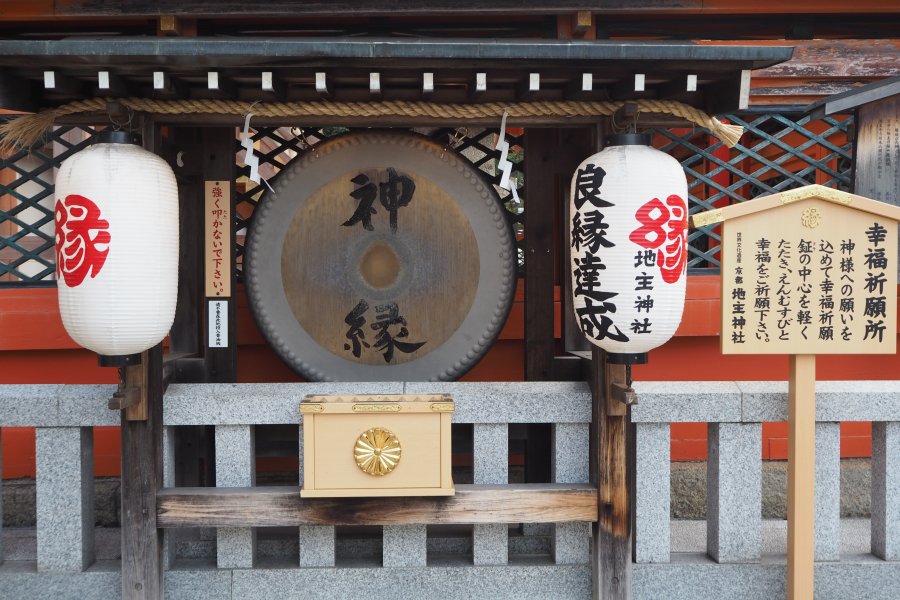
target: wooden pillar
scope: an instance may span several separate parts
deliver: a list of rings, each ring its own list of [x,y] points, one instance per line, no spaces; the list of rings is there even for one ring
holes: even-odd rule
[[[555,210],[558,197],[558,190],[554,167],[557,137],[556,130],[531,128],[526,131],[524,169],[527,193],[524,230],[525,249],[525,378],[529,381],[545,381],[551,379],[552,364],[555,352],[554,343],[554,261],[553,242]]]
[[[628,407],[611,397],[610,386],[615,383],[626,384],[625,368],[621,365],[607,365],[605,352],[594,347],[592,354],[592,387],[595,442],[599,510],[598,521],[594,524],[592,568],[593,574],[593,598],[598,599],[625,599],[630,597],[633,522],[631,511],[631,500],[634,488],[634,439]]]
[[[571,178],[580,162],[597,150],[597,134],[593,127],[554,129],[527,129],[525,139],[525,178],[526,182],[525,231],[525,339],[526,343],[525,372],[526,380],[537,381],[568,379],[580,376],[580,369],[574,360],[568,366],[564,357],[556,357],[556,342],[554,332],[556,313],[554,298],[556,285],[559,281],[563,326],[567,349],[586,349],[583,338],[570,318],[569,298],[562,292],[568,289],[569,256],[567,251],[568,199]]]
[[[218,348],[209,348],[208,328],[210,300],[205,300],[202,311],[205,334],[201,338],[201,344],[205,349],[207,382],[235,382],[237,378],[236,341],[236,303],[234,297],[236,291],[235,218],[234,172],[235,168],[235,127],[216,127],[204,129],[202,133],[203,161],[204,181],[221,181],[229,190],[228,217],[230,221],[229,232],[231,295],[227,298],[218,298],[227,305],[227,326],[228,338],[226,347]]]
[[[204,283],[202,245],[199,241],[203,233],[202,209],[203,205],[203,156],[200,138],[201,130],[197,128],[173,127],[167,144],[162,147],[163,155],[176,174],[179,191],[179,227],[180,231],[178,299],[174,321],[170,333],[170,352],[174,354],[185,354],[202,356],[203,347],[202,343],[203,323],[201,316]],[[205,382],[204,369],[195,367],[199,363],[190,363],[191,368],[182,362],[175,379],[179,382]]]
[[[129,421],[124,410],[121,425],[122,444],[121,453],[121,470],[122,598],[130,600],[163,599],[162,530],[156,528],[156,495],[162,484],[162,348],[161,344],[145,353],[148,372],[148,419]]]
[[[122,411],[121,432],[121,505],[122,509],[121,525],[122,547],[121,552],[122,598],[129,600],[163,599],[164,592],[162,558],[162,530],[156,528],[156,495],[162,484],[162,401],[163,391],[162,368],[162,345],[158,344],[143,355],[147,372],[147,414],[145,420],[129,420],[128,410]],[[143,144],[146,149],[156,152],[159,146],[158,127],[152,119],[145,117],[143,127]]]

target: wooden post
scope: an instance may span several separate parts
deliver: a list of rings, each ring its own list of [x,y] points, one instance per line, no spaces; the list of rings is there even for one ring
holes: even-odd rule
[[[235,129],[231,127],[204,128],[202,135],[203,143],[204,177],[205,181],[219,181],[228,186],[230,229],[230,297],[217,299],[225,302],[227,307],[227,347],[210,348],[208,332],[201,339],[201,344],[205,349],[207,381],[227,383],[236,381],[237,362],[236,357],[237,346],[236,339],[236,303],[234,299],[234,291],[236,287],[235,226],[234,218],[235,212],[234,178],[235,162]],[[208,325],[209,321],[208,312],[210,303],[208,297],[203,303],[203,323]]]
[[[625,599],[630,597],[630,586],[632,551],[632,533],[631,500],[633,484],[633,452],[629,451],[634,439],[630,432],[630,412],[627,406],[611,398],[610,388],[614,383],[625,384],[625,368],[619,365],[606,365],[606,353],[594,347],[592,354],[594,420],[598,428],[597,459],[598,509],[598,520],[593,529],[593,599]]]
[[[814,591],[814,520],[815,492],[814,488],[815,474],[815,363],[815,354],[790,355],[789,372],[789,406],[788,509],[788,552],[787,587],[789,600],[812,599]]]
[[[178,299],[174,321],[170,333],[170,353],[175,354],[186,354],[202,356],[203,350],[202,336],[203,286],[204,281],[202,251],[203,247],[198,241],[203,232],[202,214],[203,204],[203,150],[199,139],[201,130],[195,128],[177,127],[172,129],[169,141],[163,148],[164,156],[173,168],[178,179],[180,241],[179,260]],[[201,369],[189,373],[179,372],[177,382],[205,382],[205,375]]]
[[[121,505],[122,509],[121,526],[122,545],[121,554],[122,598],[129,600],[162,599],[164,594],[162,559],[162,531],[156,528],[156,495],[162,484],[162,345],[160,344],[144,353],[146,378],[145,389],[147,416],[146,420],[129,420],[126,410],[122,412],[121,429]],[[145,117],[143,127],[143,142],[146,149],[155,152],[158,148],[157,125],[152,119]]]
[[[144,354],[147,358],[148,382],[147,394],[148,420],[130,421],[123,410],[121,426],[122,443],[121,456],[121,470],[122,598],[130,600],[163,599],[162,531],[156,528],[156,494],[162,486],[162,346],[158,345]]]
[[[525,136],[525,148],[524,171],[527,183],[525,238],[525,378],[529,381],[545,381],[550,379],[555,348],[554,333],[554,266],[553,241],[554,219],[558,189],[556,179],[552,171],[556,149],[557,131],[550,129],[527,129]]]

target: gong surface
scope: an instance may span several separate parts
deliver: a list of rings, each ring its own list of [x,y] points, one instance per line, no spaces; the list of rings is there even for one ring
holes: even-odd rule
[[[248,243],[245,270],[251,306],[261,330],[281,357],[295,370],[310,380],[451,380],[462,374],[484,354],[502,327],[512,301],[515,279],[515,255],[512,232],[494,189],[466,159],[416,134],[356,133],[326,142],[296,161],[279,177],[274,194],[266,195],[255,213]]]

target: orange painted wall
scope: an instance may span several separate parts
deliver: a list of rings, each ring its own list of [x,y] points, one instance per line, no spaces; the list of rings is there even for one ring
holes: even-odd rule
[[[33,288],[0,291],[0,383],[116,383],[115,371],[98,367],[93,354],[78,347],[65,333],[58,313],[55,288]],[[772,380],[787,378],[787,358],[782,356],[739,357],[720,355],[718,346],[719,316],[719,281],[717,277],[697,276],[688,279],[688,298],[681,326],[673,340],[651,353],[649,364],[633,367],[634,380]],[[299,377],[281,362],[268,347],[252,318],[243,289],[239,287],[238,306],[238,381],[243,382],[300,381]],[[520,285],[510,316],[493,348],[463,379],[467,381],[514,381],[524,379],[524,307],[522,289]],[[818,378],[824,380],[855,379],[894,379],[900,371],[900,355],[884,356],[823,356],[818,359]],[[2,435],[2,472],[4,478],[34,477],[34,430],[29,428],[4,428]],[[672,459],[677,460],[701,460],[706,458],[706,424],[674,424],[672,430]],[[114,476],[119,474],[119,435],[117,427],[97,427],[95,431],[95,471],[98,476]],[[841,453],[843,457],[863,457],[871,454],[871,427],[869,423],[843,423],[841,431]],[[766,423],[763,428],[763,459],[785,459],[787,430],[785,423]],[[557,290],[556,336],[560,335],[559,299]]]

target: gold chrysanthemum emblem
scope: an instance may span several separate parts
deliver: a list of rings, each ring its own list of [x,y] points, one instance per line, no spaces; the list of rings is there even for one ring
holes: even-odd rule
[[[393,471],[401,457],[401,446],[399,440],[395,434],[385,428],[375,427],[362,433],[357,440],[354,449],[354,457],[359,468],[366,473],[373,476],[383,476]]]
[[[815,228],[821,224],[822,220],[822,214],[815,208],[807,208],[802,212],[801,219],[801,223],[804,227],[811,228]]]

